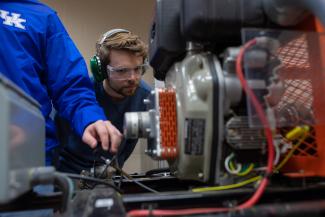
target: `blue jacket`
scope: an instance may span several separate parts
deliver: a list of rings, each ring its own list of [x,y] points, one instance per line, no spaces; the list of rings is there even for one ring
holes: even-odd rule
[[[70,122],[78,136],[81,136],[86,126],[99,119],[106,120],[103,110],[98,106],[84,60],[57,15],[52,9],[36,0],[0,0],[0,72],[9,78],[35,99],[41,104],[41,109],[46,121],[46,142],[47,164],[51,163],[51,153],[54,147],[58,144],[56,136],[56,132],[54,123],[50,117],[52,106],[65,118]]]
[[[58,169],[59,171],[75,173],[79,173],[83,170],[88,170],[93,166],[95,162],[102,164],[99,158],[98,154],[107,158],[112,158],[112,155],[108,152],[101,151],[101,153],[97,153],[81,141],[71,130],[68,124],[62,119],[58,119],[60,141],[62,144],[63,148],[60,153],[60,157]],[[139,86],[134,95],[127,97],[121,101],[114,101],[104,90],[102,83],[94,83],[97,100],[104,110],[107,117],[120,132],[123,132],[123,124],[125,111],[126,112],[146,111],[146,107],[143,101],[150,93],[151,87],[143,81],[141,81]],[[133,151],[138,140],[136,139],[130,139],[126,140],[124,139],[120,144],[117,155],[120,168],[129,157]]]

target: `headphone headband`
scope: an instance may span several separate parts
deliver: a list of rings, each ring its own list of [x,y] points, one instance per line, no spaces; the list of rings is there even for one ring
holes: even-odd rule
[[[96,82],[101,82],[108,77],[107,76],[106,70],[103,66],[100,59],[98,54],[95,54],[90,60],[90,65],[91,71]],[[113,29],[109,31],[105,33],[104,33],[101,39],[96,45],[96,52],[98,52],[98,50],[101,47],[103,42],[108,38],[118,33],[129,33],[131,32],[125,29]]]
[[[103,34],[103,36],[99,42],[100,46],[105,40],[105,39],[110,37],[118,33],[129,33],[131,32],[125,29],[113,29],[111,30],[110,30]]]

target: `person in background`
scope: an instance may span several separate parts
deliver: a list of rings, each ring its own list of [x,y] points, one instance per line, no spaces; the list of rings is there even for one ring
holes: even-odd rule
[[[58,145],[58,141],[54,122],[50,116],[53,106],[57,112],[69,122],[74,132],[84,143],[84,145],[90,148],[95,148],[99,142],[103,149],[115,154],[122,139],[122,134],[108,121],[102,109],[96,100],[93,87],[89,78],[85,62],[83,58],[65,29],[56,12],[44,4],[36,0],[2,0],[0,3],[0,39],[1,43],[0,56],[0,72],[10,79],[20,87],[28,94],[38,101],[41,106],[41,110],[46,122],[46,165],[52,165],[53,155],[53,151]]]
[[[136,35],[129,31],[124,29],[112,29],[104,34],[99,40],[96,45],[96,54],[91,60],[91,67],[94,81],[93,82],[98,102],[105,112],[106,116],[119,131],[123,131],[123,122],[125,112],[143,111],[146,109],[143,101],[150,93],[151,87],[141,79],[148,67],[146,59],[147,55],[147,47],[143,41]],[[64,120],[58,118],[58,124],[60,129],[63,148],[60,153],[59,165],[58,170],[66,172],[79,173],[83,170],[88,170],[94,166],[94,162],[99,160],[91,148],[83,144],[83,141],[78,138]],[[118,149],[117,156],[119,166],[122,167],[124,163],[129,157],[136,145],[138,139],[123,139]],[[113,155],[105,151],[101,157],[112,159]]]

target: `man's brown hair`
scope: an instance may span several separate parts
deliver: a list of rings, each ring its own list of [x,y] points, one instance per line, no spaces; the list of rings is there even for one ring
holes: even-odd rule
[[[110,63],[109,54],[111,50],[124,50],[129,51],[136,54],[137,55],[142,56],[144,61],[147,57],[147,47],[145,43],[136,35],[131,33],[132,32],[121,32],[113,35],[104,39],[104,40],[101,44],[100,41],[102,41],[102,37],[96,44],[96,50],[97,54],[99,57],[101,62],[105,68]]]

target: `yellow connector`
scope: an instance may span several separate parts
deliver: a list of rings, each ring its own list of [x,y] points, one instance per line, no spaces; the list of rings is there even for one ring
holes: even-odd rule
[[[305,125],[301,126],[298,126],[293,129],[286,134],[285,138],[291,141],[294,140],[295,140],[303,136],[304,135],[308,132],[309,132],[310,128],[309,126]]]

